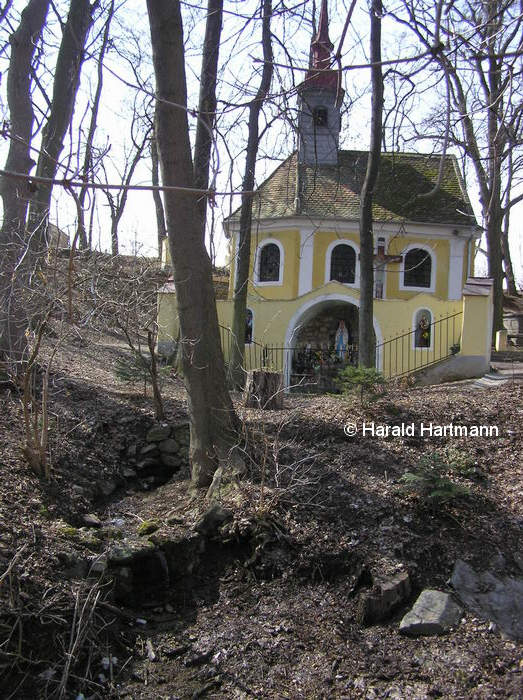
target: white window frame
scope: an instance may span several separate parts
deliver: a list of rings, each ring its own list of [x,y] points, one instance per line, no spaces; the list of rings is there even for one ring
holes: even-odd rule
[[[331,263],[332,252],[336,246],[345,244],[353,248],[355,252],[355,279],[353,283],[337,283],[349,288],[359,288],[360,283],[359,248],[357,244],[352,239],[336,239],[330,243],[326,250],[325,263],[325,284],[337,281],[330,279]]]
[[[432,351],[434,347],[434,314],[431,309],[425,306],[421,306],[416,309],[413,314],[412,319],[412,328],[413,332],[412,337],[412,349],[416,351]],[[430,326],[431,330],[430,337],[430,345],[426,347],[416,346],[416,337],[417,325],[416,321],[417,315],[422,311],[430,313]]]
[[[283,286],[284,260],[284,248],[281,242],[275,238],[268,238],[261,241],[256,250],[254,262],[254,285],[259,287],[266,286]],[[277,281],[260,281],[259,276],[259,269],[261,252],[265,246],[270,244],[275,244],[279,247],[280,254],[279,277]]]
[[[402,253],[403,257],[403,261],[401,267],[399,290],[403,291],[408,291],[432,293],[435,293],[436,268],[436,257],[435,252],[429,245],[418,243],[414,243],[407,246]],[[407,254],[414,249],[420,249],[429,253],[431,260],[431,276],[430,287],[409,286],[404,284],[405,270]]]

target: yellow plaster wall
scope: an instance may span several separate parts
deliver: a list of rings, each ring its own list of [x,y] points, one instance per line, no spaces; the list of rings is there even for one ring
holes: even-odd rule
[[[353,242],[359,251],[359,233],[355,231],[341,236],[332,231],[319,231],[314,233],[313,262],[312,286],[314,290],[325,285],[326,256],[328,246],[336,240],[348,240]],[[357,259],[357,264],[360,262]]]
[[[254,294],[263,299],[288,299],[296,297],[298,293],[300,254],[300,232],[294,228],[266,234],[253,234],[251,249],[249,294]],[[253,285],[254,275],[254,268],[256,251],[264,240],[275,238],[283,245],[284,254],[283,285]],[[231,265],[231,273],[230,294],[232,298],[233,284],[233,276],[235,276],[235,266]]]
[[[434,321],[464,311],[464,314],[449,322],[445,333],[443,324],[436,324],[442,331],[433,330],[432,349],[413,348],[412,334],[401,344],[385,345],[381,355],[383,373],[387,376],[396,372],[400,352],[402,356],[401,361],[412,369],[419,369],[435,359],[435,353],[441,350],[446,353],[453,341],[461,342],[461,355],[485,355],[489,330],[489,311],[490,297],[478,296],[467,296],[464,301],[446,301],[425,293],[412,295],[409,300],[376,300],[374,304],[374,315],[377,326],[377,342],[386,341],[413,330],[413,317],[419,309],[430,309]],[[297,299],[265,301],[255,294],[248,294],[248,307],[254,312],[253,339],[261,346],[266,345],[283,348],[290,322],[298,311],[309,302],[318,303],[330,300],[337,303],[341,298],[357,305],[360,293],[336,282],[332,282]],[[159,341],[176,340],[178,333],[178,320],[175,294],[159,294]],[[219,323],[226,328],[232,325],[232,300],[218,300],[217,305]],[[259,365],[260,352],[246,352],[247,370]],[[283,363],[284,352],[275,352],[274,363]]]
[[[418,244],[426,245],[432,249],[436,260],[436,274],[434,294],[442,299],[446,299],[448,295],[448,276],[450,261],[450,248],[449,241],[444,239],[436,239],[405,237],[394,237],[389,241],[388,255],[400,255],[408,247]],[[409,299],[420,292],[400,290],[401,263],[388,264],[386,278],[386,298]]]
[[[490,346],[491,338],[491,314],[492,302],[491,295],[485,296],[465,295],[463,302],[464,311],[463,318],[461,353],[464,355],[485,355]]]

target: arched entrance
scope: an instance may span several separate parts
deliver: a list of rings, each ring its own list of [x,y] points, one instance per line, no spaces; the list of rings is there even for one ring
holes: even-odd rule
[[[302,305],[290,320],[285,337],[285,351],[284,374],[286,389],[300,383],[318,391],[332,391],[335,387],[334,377],[346,364],[357,364],[358,356],[358,328],[359,300],[342,295],[334,294],[314,298]],[[378,344],[382,341],[381,332],[375,318],[373,322],[375,339]],[[377,367],[381,367],[381,358],[377,357]]]

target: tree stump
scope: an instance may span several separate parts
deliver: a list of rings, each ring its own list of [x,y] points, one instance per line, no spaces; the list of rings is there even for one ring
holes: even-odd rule
[[[273,409],[277,410],[283,408],[283,377],[281,373],[264,370],[252,370],[247,372],[246,380],[243,397],[244,406],[265,409]]]

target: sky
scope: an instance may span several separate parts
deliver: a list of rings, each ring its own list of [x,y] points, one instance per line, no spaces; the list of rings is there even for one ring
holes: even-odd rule
[[[112,26],[113,44],[104,62],[104,86],[96,142],[99,147],[108,149],[107,180],[117,183],[121,180],[122,163],[129,152],[133,104],[143,110],[154,89],[147,18],[144,0],[122,0]],[[261,49],[259,43],[261,22],[253,15],[257,0],[226,0],[220,66],[218,138],[215,150],[216,184],[220,190],[232,191],[240,189],[244,161],[246,105],[259,83]],[[261,141],[256,176],[259,183],[295,148],[295,136],[287,120],[277,119],[277,108],[293,115],[296,107],[294,86],[302,79],[304,73],[277,66],[272,88],[277,106],[273,104],[265,110],[262,126],[269,125]],[[155,256],[157,233],[152,194],[145,192],[131,192],[119,229],[120,252]],[[369,79],[368,69],[344,71],[347,112],[343,118],[341,147],[346,148],[364,148],[368,143],[369,95],[365,94]],[[306,68],[308,61],[313,1],[295,2],[296,18],[284,22],[276,15],[272,29],[281,41],[275,45],[276,61],[287,66],[291,59],[296,67]],[[201,47],[205,24],[204,1],[184,2],[184,35],[186,47],[189,108],[197,106]],[[96,70],[96,44],[88,47],[70,142],[64,150],[64,162],[74,169],[81,161],[77,136],[87,127],[89,101],[94,91]],[[345,67],[367,61],[368,19],[365,1],[356,5],[351,27],[344,42],[342,63]],[[218,199],[209,216],[213,226],[216,264],[225,264],[229,247],[222,233],[221,220],[239,204],[239,198],[226,196]],[[383,24],[384,57],[411,55],[416,50],[409,32],[386,17]],[[94,241],[97,247],[108,251],[110,244],[108,206],[103,194],[97,192]],[[511,239],[513,259],[519,281],[523,283],[522,203],[512,213]],[[74,209],[68,196],[57,193],[52,203],[51,220],[71,234],[74,230]],[[349,3],[344,0],[330,0],[330,35],[334,45],[338,46]],[[51,84],[53,61],[59,39],[59,29],[55,18],[46,34],[46,62],[49,67],[42,79],[45,88]],[[434,92],[428,91],[411,104],[420,118],[430,113]],[[133,184],[151,184],[150,158],[145,158],[136,169]],[[5,117],[5,87],[6,53],[0,57],[0,114]],[[468,192],[480,222],[477,188],[469,173]],[[430,144],[409,142],[405,150],[430,151]],[[477,273],[486,274],[485,259],[478,256]],[[0,161],[5,162],[6,142],[0,144]],[[26,3],[15,0],[14,7],[19,11]],[[63,0],[57,7],[64,9],[68,4]],[[137,75],[144,88],[137,88]],[[275,0],[273,6],[277,9],[282,5]],[[8,28],[4,26],[2,40]]]

